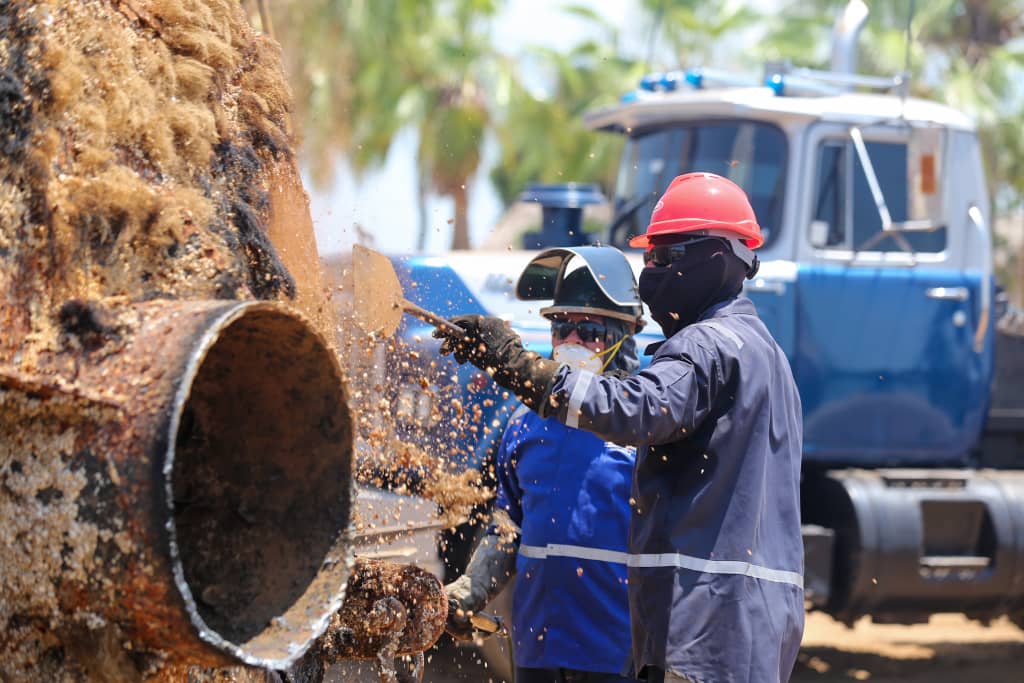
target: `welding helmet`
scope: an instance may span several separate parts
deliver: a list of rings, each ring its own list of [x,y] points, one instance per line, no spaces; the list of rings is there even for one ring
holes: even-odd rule
[[[627,322],[632,327],[632,333],[638,332],[644,325],[642,306],[632,268],[625,257],[619,250],[609,246],[584,246],[580,247],[547,249],[534,257],[524,270],[516,286],[516,297],[523,300],[552,300],[552,304],[539,311],[545,318],[552,319],[560,314],[577,313],[598,315]]]

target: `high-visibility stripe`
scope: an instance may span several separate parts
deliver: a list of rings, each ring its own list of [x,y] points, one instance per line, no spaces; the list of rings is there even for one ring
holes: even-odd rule
[[[738,349],[743,349],[744,343],[737,334],[720,323],[715,321],[702,321],[698,324],[705,326],[710,327],[732,341],[736,345]]]
[[[624,552],[581,546],[558,544],[549,544],[545,546],[536,546],[520,545],[519,554],[534,559],[545,559],[550,556],[601,561],[623,564],[628,564],[629,554]]]
[[[520,546],[519,553],[525,557],[536,559],[545,559],[549,557],[565,557],[569,558],[602,561],[621,564],[636,568],[676,567],[709,574],[742,575],[773,582],[787,584],[803,588],[803,576],[797,572],[769,568],[742,561],[720,560],[711,560],[677,553],[643,554],[632,555],[625,552],[580,546],[561,544],[549,544],[545,546]]]
[[[579,428],[580,410],[587,391],[594,377],[594,373],[586,370],[580,370],[578,373],[578,378],[569,400],[565,424],[571,428]]]

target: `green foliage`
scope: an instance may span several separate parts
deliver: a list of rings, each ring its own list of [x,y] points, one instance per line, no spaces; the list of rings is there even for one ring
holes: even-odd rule
[[[415,107],[399,107],[409,93],[411,83],[416,83],[428,67],[417,57],[423,45],[429,45],[417,27],[430,28],[435,21],[434,2],[421,0],[286,0],[272,3],[274,21],[295,96],[297,118],[304,143],[304,156],[310,165],[315,183],[329,183],[338,153],[345,153],[357,174],[384,161],[394,135],[414,117]]]
[[[612,188],[622,141],[621,137],[595,133],[584,125],[583,116],[587,111],[614,103],[618,95],[640,80],[642,66],[616,55],[616,33],[601,20],[582,13],[608,35],[608,40],[584,42],[567,53],[534,47],[530,52],[548,66],[553,84],[550,94],[542,96],[531,92],[517,81],[511,84],[506,115],[497,130],[502,155],[491,174],[492,181],[506,205],[512,203],[528,182],[554,182],[583,181],[598,182],[607,194]]]
[[[409,126],[419,131],[418,170],[440,194],[458,193],[456,212],[465,214],[465,189],[478,166],[485,132],[490,121],[489,104],[480,83],[484,73],[496,59],[488,41],[485,21],[498,10],[499,0],[288,0],[274,5],[275,20],[294,88],[306,159],[311,167],[313,182],[321,186],[330,182],[337,158],[343,154],[357,175],[384,162],[398,133]],[[456,215],[456,226],[466,226],[466,215]]]
[[[566,5],[566,16],[590,24],[592,38],[560,50],[530,48],[525,55],[499,55],[490,42],[488,22],[501,6],[500,0],[279,0],[271,5],[296,97],[297,117],[305,142],[304,154],[316,183],[327,183],[337,158],[343,154],[357,174],[383,163],[398,132],[411,127],[420,133],[417,162],[423,190],[453,195],[459,211],[465,212],[466,188],[479,167],[484,140],[493,135],[499,146],[499,160],[490,177],[504,202],[512,203],[528,182],[594,181],[611,192],[622,138],[589,131],[583,123],[584,112],[616,103],[619,94],[633,88],[647,67],[641,59],[622,56],[619,32],[590,7]],[[1024,39],[1024,0],[918,0],[909,57],[914,94],[943,101],[968,112],[977,120],[997,209],[1007,210],[1020,205],[1024,194]],[[832,24],[847,0],[785,0],[779,11],[761,17],[740,0],[641,0],[636,25],[650,28],[649,39],[670,50],[681,65],[708,62],[717,44],[753,26],[767,26],[765,38],[745,51],[757,59],[787,59],[804,66],[827,67]],[[904,70],[908,51],[905,33],[909,2],[873,2],[867,26],[860,40],[860,70],[865,73],[890,74]],[[543,93],[524,84],[523,61],[541,68],[548,79]],[[459,215],[455,226],[465,228],[465,215]]]
[[[488,113],[485,106],[476,100],[455,95],[459,101],[449,103],[439,102],[430,115],[425,118],[421,130],[419,153],[420,159],[429,173],[435,188],[443,194],[451,194],[476,172],[480,161],[481,143],[488,120]]]
[[[702,0],[643,0],[642,4],[653,18],[658,29],[652,36],[653,41],[666,41],[681,64],[710,64],[714,46],[723,39],[755,24],[762,19],[760,13],[748,7],[746,3],[739,0],[720,0],[713,2]]]

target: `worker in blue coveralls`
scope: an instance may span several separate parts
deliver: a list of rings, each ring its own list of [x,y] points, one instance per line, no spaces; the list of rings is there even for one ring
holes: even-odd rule
[[[646,351],[653,354],[649,367],[629,378],[609,377],[536,356],[523,348],[517,336],[500,319],[465,315],[454,320],[464,331],[448,337],[441,350],[492,371],[495,382],[517,394],[533,411],[611,441],[639,447],[632,488],[634,503],[627,556],[633,671],[652,680],[728,683],[786,682],[791,674],[803,632],[803,560],[799,497],[802,432],[800,401],[788,361],[760,319],[752,303],[741,295],[744,278],[754,277],[758,263],[753,252],[764,240],[746,194],[730,180],[711,173],[691,173],[675,178],[654,209],[646,234],[633,238],[631,245],[646,248],[638,293],[667,338]]]
[[[634,680],[620,676],[629,659],[630,633],[625,563],[630,515],[629,496],[636,451],[520,407],[507,425],[497,454],[495,511],[487,534],[475,549],[465,574],[445,588],[451,605],[447,629],[456,639],[472,638],[471,614],[479,611],[516,575],[512,612],[512,633],[516,683],[610,682]],[[525,269],[516,288],[521,299],[553,299],[553,303],[539,312],[550,321],[554,362],[600,374],[630,375],[640,367],[633,335],[644,325],[634,274],[623,253],[611,247],[580,247],[542,251]]]

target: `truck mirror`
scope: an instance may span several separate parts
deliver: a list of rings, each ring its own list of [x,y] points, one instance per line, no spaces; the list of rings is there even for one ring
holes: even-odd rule
[[[810,225],[810,234],[809,238],[812,246],[818,249],[822,249],[828,246],[828,238],[830,226],[828,222],[823,220],[813,220]]]

